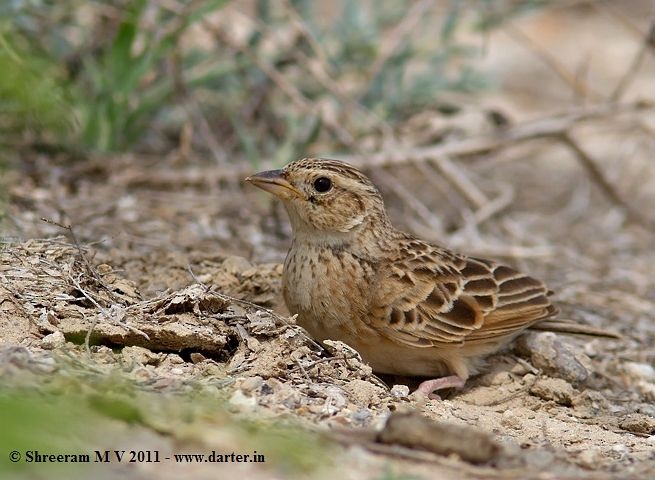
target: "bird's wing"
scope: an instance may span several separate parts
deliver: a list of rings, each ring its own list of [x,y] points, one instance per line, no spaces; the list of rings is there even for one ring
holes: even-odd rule
[[[386,336],[394,341],[415,347],[450,346],[469,344],[495,342],[526,328],[538,321],[554,315],[557,311],[547,297],[548,291],[543,283],[511,268],[491,261],[460,256],[438,247],[414,240],[408,240],[401,250],[397,258],[379,270],[372,299],[370,321]]]

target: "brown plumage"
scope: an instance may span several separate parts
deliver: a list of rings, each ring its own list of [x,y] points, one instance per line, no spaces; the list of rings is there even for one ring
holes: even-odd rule
[[[293,241],[285,262],[283,277],[283,295],[289,311],[298,315],[298,321],[316,340],[333,339],[340,340],[355,348],[376,372],[412,376],[452,376],[422,385],[424,391],[459,385],[478,370],[484,356],[500,349],[527,328],[552,317],[558,312],[548,299],[549,291],[542,282],[508,267],[489,260],[463,256],[395,229],[388,219],[381,196],[369,179],[353,166],[335,160],[303,159],[287,165],[284,169],[259,173],[246,179],[281,199],[289,215],[293,230]]]

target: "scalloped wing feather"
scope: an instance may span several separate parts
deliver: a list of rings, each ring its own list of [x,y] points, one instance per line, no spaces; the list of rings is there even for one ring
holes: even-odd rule
[[[448,251],[422,242],[413,241],[401,250],[401,255],[387,268],[380,271],[377,285],[385,286],[375,294],[372,320],[386,337],[396,342],[414,347],[425,348],[437,346],[458,346],[501,342],[537,322],[555,315],[557,311],[547,298],[549,292],[543,283],[511,268],[488,260],[458,256]]]

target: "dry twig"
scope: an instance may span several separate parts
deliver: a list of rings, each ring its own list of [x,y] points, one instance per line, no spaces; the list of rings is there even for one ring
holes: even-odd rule
[[[655,229],[655,220],[647,218],[631,206],[614,187],[604,174],[593,158],[572,138],[570,134],[566,133],[561,135],[561,140],[574,154],[590,177],[601,189],[606,196],[614,203],[623,209],[626,213],[629,219],[651,229]]]
[[[483,192],[474,184],[461,168],[454,163],[446,156],[442,156],[434,159],[428,163],[433,163],[439,170],[444,177],[453,185],[463,198],[464,198],[476,209],[480,209],[489,203],[489,200]]]
[[[594,100],[602,97],[578,76],[568,70],[557,57],[542,47],[517,27],[508,22],[505,27],[505,32],[517,43],[535,54],[542,62],[548,66],[566,83],[572,88],[576,95],[583,100],[590,98]]]
[[[427,227],[443,230],[442,223],[440,219],[430,211],[430,209],[421,202],[412,192],[407,189],[391,175],[383,169],[376,169],[375,176],[384,186],[395,194],[412,210],[414,214],[424,222]]]
[[[655,19],[650,24],[648,31],[644,37],[639,49],[633,58],[624,74],[615,88],[610,97],[610,101],[618,101],[623,95],[629,85],[634,79],[646,56],[649,49],[652,49],[655,53]]]
[[[257,66],[281,91],[285,93],[294,104],[302,111],[309,113],[314,111],[315,109],[312,103],[292,82],[288,81],[282,73],[266,60],[260,58],[245,47],[237,45],[233,40],[220,29],[205,20],[202,22],[204,27],[220,42],[240,52]],[[322,120],[327,127],[342,143],[355,151],[359,150],[352,135],[337,122],[328,116],[323,116]]]
[[[576,108],[550,116],[527,122],[499,133],[469,137],[459,140],[424,147],[389,149],[373,153],[345,155],[340,156],[341,160],[366,168],[412,163],[419,161],[427,161],[435,158],[446,157],[467,157],[495,151],[521,142],[546,138],[555,138],[567,132],[574,127],[586,121],[632,113],[654,110],[655,104],[645,101],[622,103],[604,103]]]
[[[374,80],[404,40],[416,27],[420,21],[435,3],[434,0],[420,0],[412,5],[407,11],[405,16],[388,35],[385,36],[380,47],[378,55],[366,75],[368,85]],[[362,98],[368,92],[369,88],[364,88]]]
[[[94,278],[105,290],[111,294],[111,290],[108,286],[104,284],[97,271],[93,268],[79,242],[72,225],[66,225],[47,218],[41,217],[41,221],[58,227],[68,231],[70,235],[74,245],[78,251],[78,255],[84,264],[88,274]]]
[[[300,370],[307,376],[307,369],[310,369],[319,364],[334,361],[342,361],[346,362],[348,359],[357,358],[359,357],[354,353],[350,355],[344,355],[336,357],[328,357],[320,358],[311,362],[307,365],[303,366],[300,360],[296,360],[299,366],[291,370],[287,373],[294,373]]]

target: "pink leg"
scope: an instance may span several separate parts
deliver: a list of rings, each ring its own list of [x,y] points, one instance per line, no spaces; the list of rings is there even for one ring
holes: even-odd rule
[[[453,375],[454,376],[443,377],[441,378],[423,381],[416,391],[428,396],[428,398],[435,400],[440,400],[439,396],[433,393],[434,391],[449,388],[460,388],[464,386],[464,380],[457,376]]]

